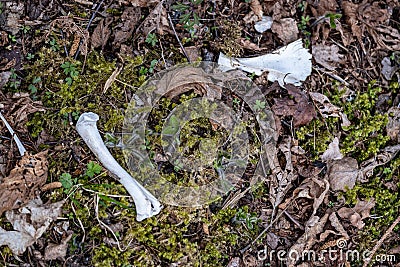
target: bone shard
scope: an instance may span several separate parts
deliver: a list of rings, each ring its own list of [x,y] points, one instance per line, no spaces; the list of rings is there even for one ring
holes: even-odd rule
[[[123,169],[113,157],[106,147],[98,131],[96,123],[100,117],[96,114],[91,112],[81,114],[76,126],[77,131],[83,139],[86,144],[95,155],[97,158],[110,173],[119,180],[119,181],[126,189],[132,197],[136,206],[137,218],[136,216],[137,221],[141,221],[159,213],[162,207],[159,201],[145,188],[134,179],[127,171]]]

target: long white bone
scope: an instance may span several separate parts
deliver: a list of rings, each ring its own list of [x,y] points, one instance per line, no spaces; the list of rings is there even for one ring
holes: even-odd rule
[[[136,216],[137,221],[141,221],[159,213],[162,207],[159,201],[146,189],[141,185],[119,165],[117,161],[113,157],[104,144],[102,139],[98,131],[96,124],[99,118],[97,114],[90,112],[88,113],[83,113],[80,117],[76,125],[76,129],[87,145],[97,158],[109,172],[119,180],[119,181],[126,189],[132,197],[136,206],[137,218]]]

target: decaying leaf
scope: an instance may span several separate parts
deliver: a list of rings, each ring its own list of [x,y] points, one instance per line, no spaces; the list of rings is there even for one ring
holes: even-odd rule
[[[386,125],[386,129],[388,136],[392,139],[390,140],[397,141],[400,145],[400,108],[398,107],[391,107],[388,111],[388,124]]]
[[[250,7],[251,9],[258,18],[260,21],[262,18],[263,14],[263,10],[261,5],[259,1],[257,0],[252,0],[250,4]]]
[[[12,35],[16,35],[19,31],[21,27],[20,21],[21,17],[24,12],[24,3],[22,2],[5,1],[4,4],[3,9],[4,7],[5,12],[1,12],[5,15],[5,18],[3,18],[4,24],[2,27],[5,31],[9,31]]]
[[[35,155],[31,155],[27,152],[18,163],[14,169],[12,169],[9,175],[0,182],[0,215],[5,211],[15,209],[20,207],[36,197],[39,193],[39,189],[44,185],[47,179],[47,170],[48,166],[47,159],[47,151],[43,151]]]
[[[47,247],[45,249],[44,259],[47,260],[57,260],[55,259],[65,260],[66,255],[67,251],[68,245],[69,240],[72,238],[72,234],[70,234],[70,235],[63,239],[60,244],[49,243]]]
[[[104,50],[104,48],[111,34],[111,31],[109,27],[113,20],[112,18],[106,18],[101,20],[100,21],[96,28],[95,28],[91,37],[91,45],[92,49],[96,48],[101,47],[101,50]]]
[[[141,9],[138,7],[126,7],[121,17],[121,22],[115,26],[114,31],[114,36],[113,45],[116,47],[120,47],[122,43],[126,42],[132,35],[132,34],[136,27],[140,19],[141,15]]]
[[[33,101],[30,97],[29,93],[15,93],[11,96],[9,96],[5,99],[0,102],[4,107],[5,112],[4,116],[11,125],[15,132],[22,133],[27,133],[26,123],[28,120],[28,115],[40,111],[45,111],[40,101]]]
[[[338,210],[338,214],[341,218],[349,220],[353,226],[358,227],[356,228],[361,229],[366,225],[361,221],[364,219],[370,216],[370,212],[373,207],[374,209],[375,203],[375,201],[376,200],[372,199],[368,201],[362,201],[358,200],[357,204],[352,208],[343,207]]]
[[[270,194],[271,203],[273,204],[274,209],[280,205],[284,198],[288,190],[293,186],[292,183],[298,176],[294,171],[293,166],[291,159],[291,149],[290,151],[291,143],[291,137],[286,137],[279,146],[279,150],[285,155],[286,163],[285,167],[280,165],[278,157],[274,155],[273,162],[273,166],[271,166],[272,173],[271,177]]]
[[[286,85],[285,87],[287,90],[290,97],[280,98],[274,98],[275,103],[272,107],[272,109],[276,115],[281,116],[293,116],[293,121],[294,127],[298,127],[304,125],[306,125],[316,117],[316,114],[314,106],[310,100],[309,102],[308,96],[301,90],[291,85]]]
[[[298,37],[299,32],[296,20],[292,18],[283,18],[275,22],[272,25],[271,30],[282,40],[284,44],[287,44],[296,40]]]
[[[311,250],[314,244],[318,243],[318,235],[323,232],[324,227],[328,220],[329,216],[328,212],[321,218],[315,215],[311,216],[311,218],[306,222],[304,235],[303,234],[289,250],[288,255],[302,255],[303,251],[307,250]],[[287,266],[295,266],[297,258],[295,257],[288,257]]]
[[[160,2],[160,0],[127,0],[129,3],[135,7],[147,7],[152,6]]]
[[[328,148],[323,154],[320,158],[325,161],[332,160],[336,160],[344,158],[340,151],[339,146],[339,140],[336,136],[330,144],[329,144]]]
[[[64,201],[48,204],[43,204],[40,198],[30,200],[30,201],[18,211],[6,211],[6,218],[13,226],[14,231],[7,231],[0,227],[0,246],[7,245],[15,255],[21,255],[26,249],[28,247],[35,243],[43,234],[47,229],[52,221],[54,221],[61,215],[62,207]]]
[[[327,96],[317,92],[311,92],[309,93],[311,97],[317,105],[319,111],[324,118],[331,117],[340,117],[342,121],[341,125],[342,127],[346,127],[351,125],[350,121],[348,119],[346,114],[341,112],[339,107],[336,106],[332,104],[331,103]]]
[[[344,158],[336,160],[331,161],[327,163],[328,169],[327,174],[332,190],[336,192],[339,191],[344,191],[348,189],[352,189],[356,183],[359,171],[358,166],[357,160],[353,158],[349,157],[344,157]]]
[[[167,18],[168,16],[166,10],[164,6],[161,1],[154,9],[152,9],[150,13],[142,23],[141,26],[135,31],[141,30],[146,37],[150,32],[156,31],[158,34],[163,35],[164,33],[169,31],[170,29],[169,23]]]
[[[312,48],[312,52],[313,56],[317,63],[318,63],[324,67],[329,70],[334,70],[337,65],[343,61],[343,55],[339,54],[339,48],[337,45],[333,44],[329,46],[328,45],[318,44],[314,44]]]
[[[0,89],[2,89],[7,83],[11,75],[11,72],[9,71],[5,71],[0,73]]]
[[[373,172],[376,167],[381,166],[387,163],[395,157],[400,150],[400,144],[398,144],[399,145],[385,147],[385,148],[380,151],[379,154],[361,163],[359,176],[358,179],[361,182],[367,182],[369,177],[373,176]]]

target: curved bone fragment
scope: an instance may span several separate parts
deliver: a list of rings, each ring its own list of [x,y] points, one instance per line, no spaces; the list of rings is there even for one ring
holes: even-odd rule
[[[136,206],[137,216],[137,221],[141,221],[159,213],[162,207],[159,201],[146,189],[141,185],[130,175],[123,169],[113,157],[104,144],[102,139],[98,131],[96,124],[99,118],[97,114],[90,112],[81,115],[76,125],[76,129],[87,145],[97,158],[110,173],[119,180],[119,181],[126,189],[132,197]]]

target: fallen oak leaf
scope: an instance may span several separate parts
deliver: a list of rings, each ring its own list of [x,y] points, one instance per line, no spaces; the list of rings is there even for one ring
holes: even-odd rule
[[[340,208],[337,212],[340,217],[344,219],[348,219],[351,223],[351,224],[359,229],[362,229],[365,225],[365,224],[362,220],[370,216],[370,212],[373,207],[374,209],[375,203],[375,201],[376,200],[372,199],[368,201],[362,201],[358,200],[358,201],[354,208],[350,208],[344,207]]]
[[[40,192],[40,188],[44,185],[47,179],[47,171],[48,167],[47,156],[47,150],[34,155],[27,153],[19,161],[14,169],[12,169],[9,175],[3,179],[0,185],[0,215],[5,211],[6,211],[18,208],[27,203],[31,200],[37,197]]]
[[[52,221],[55,221],[61,214],[62,206],[64,201],[48,204],[43,204],[41,198],[31,200],[18,211],[6,211],[6,218],[13,226],[14,231],[7,231],[0,227],[0,246],[7,245],[15,255],[19,255],[25,252],[26,248],[32,245],[40,238],[50,225]]]

